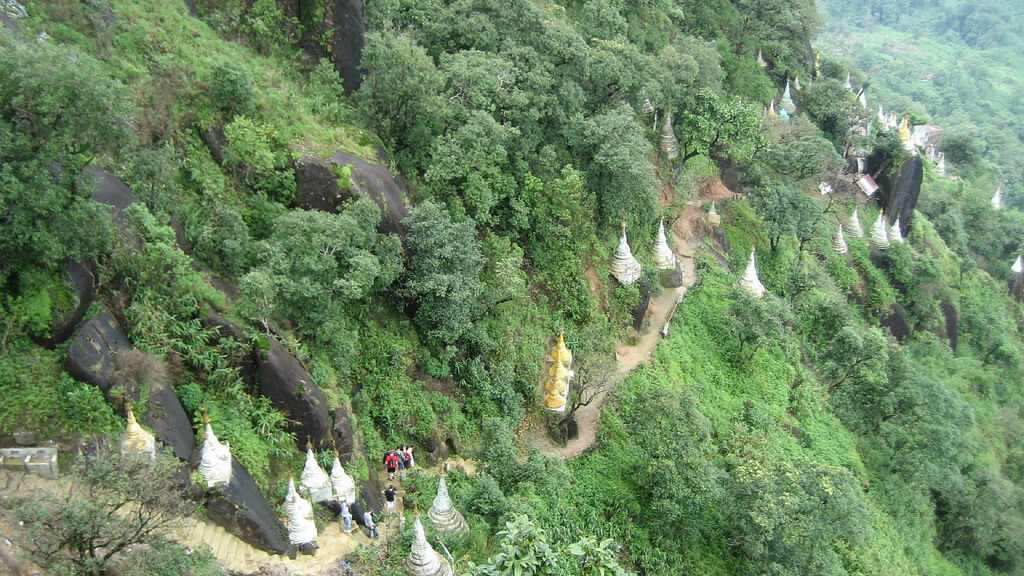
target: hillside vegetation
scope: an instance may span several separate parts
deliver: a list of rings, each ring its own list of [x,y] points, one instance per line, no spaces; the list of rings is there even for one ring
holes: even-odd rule
[[[470,525],[462,536],[426,531],[451,552],[458,573],[479,575],[1010,575],[1024,572],[1024,309],[1006,287],[1024,228],[1017,209],[993,210],[989,199],[999,183],[1020,207],[1017,75],[1005,55],[1023,42],[1013,8],[872,8],[872,16],[825,2],[840,24],[827,23],[811,1],[685,0],[373,0],[367,3],[361,86],[346,93],[331,53],[334,2],[203,0],[194,3],[119,0],[0,2],[0,321],[0,436],[29,428],[70,448],[80,439],[123,433],[126,399],[144,416],[168,385],[197,430],[204,411],[276,513],[309,435],[324,465],[337,442],[347,442],[346,468],[376,499],[380,453],[394,445],[415,444],[422,469],[457,454],[476,465],[446,473],[453,500]],[[603,401],[595,445],[569,461],[533,448],[531,434],[561,433],[560,418],[540,405],[546,356],[561,329],[573,353],[577,387],[613,376],[616,344],[637,342],[635,308],[672,283],[649,254],[660,218],[670,226],[720,177],[741,194],[716,204],[722,224],[689,221],[698,283],[687,291],[652,359],[623,379]],[[881,251],[847,235],[848,254],[832,249],[837,226],[856,208],[866,231],[896,195],[895,187],[865,201],[852,182],[843,153],[869,149],[879,179],[923,164],[918,206],[902,223],[905,240]],[[59,321],[83,303],[67,272],[78,261],[95,277],[95,298],[79,322],[110,313],[136,352],[116,358],[110,391],[76,380],[66,371],[74,337],[57,338]],[[847,73],[869,86],[870,103],[940,125],[954,178],[939,177],[930,160],[908,154],[895,132],[860,130],[872,117],[842,85]],[[406,526],[388,545],[371,543],[349,557],[359,574],[401,574],[413,532]],[[285,400],[268,393],[252,369],[279,345],[309,377]],[[103,167],[125,183],[138,201],[116,212],[96,201],[88,167]],[[624,287],[609,267],[624,222],[642,274]],[[173,549],[154,561],[171,573],[208,574],[214,560]],[[437,468],[409,476],[406,498],[428,510],[439,482]],[[366,191],[391,168],[409,216]],[[766,294],[759,299],[736,285],[753,247]],[[766,110],[797,75],[803,84],[788,122]],[[288,403],[323,397],[323,435]],[[671,160],[660,150],[665,118],[670,115],[681,154]],[[871,45],[917,47],[900,58],[859,51]],[[954,37],[942,16],[966,11]],[[310,201],[311,173],[325,195],[325,205]],[[976,68],[937,60],[987,56]],[[817,78],[810,43],[826,52]],[[935,74],[929,90],[903,80]],[[320,527],[335,517],[319,509]]]

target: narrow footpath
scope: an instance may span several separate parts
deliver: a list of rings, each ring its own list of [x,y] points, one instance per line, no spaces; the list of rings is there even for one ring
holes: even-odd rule
[[[635,345],[621,341],[616,344],[616,374],[614,385],[622,381],[641,364],[651,360],[653,350],[662,337],[663,330],[676,306],[688,289],[694,285],[696,278],[694,257],[701,242],[699,231],[706,212],[701,207],[707,202],[733,198],[733,193],[716,181],[701,189],[698,198],[687,202],[685,209],[671,225],[673,248],[682,272],[682,284],[679,288],[665,289],[649,305],[647,317],[649,321],[646,330],[638,334]],[[607,392],[601,394],[587,406],[580,408],[576,415],[578,426],[578,437],[567,442],[564,446],[557,444],[547,431],[546,426],[535,418],[530,418],[520,430],[526,445],[548,454],[555,455],[568,459],[579,455],[593,445],[596,440],[601,408]]]

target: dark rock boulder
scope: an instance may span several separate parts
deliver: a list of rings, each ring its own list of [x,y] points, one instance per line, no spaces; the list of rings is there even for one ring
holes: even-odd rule
[[[242,465],[233,458],[231,479],[228,484],[217,486],[208,490],[206,497],[206,509],[208,518],[248,544],[273,554],[288,554],[294,557],[293,549],[289,544],[284,526],[274,513],[253,479]]]
[[[148,395],[143,412],[137,405],[136,414],[140,423],[153,430],[155,436],[161,443],[172,448],[177,458],[187,461],[195,449],[195,437],[190,420],[171,385],[166,383],[154,383],[148,386]],[[137,384],[129,383],[124,386],[123,399],[138,403],[142,393]],[[112,395],[108,395],[108,402],[120,404]]]
[[[678,257],[675,266],[673,269],[659,271],[659,281],[662,286],[672,288],[676,288],[682,286],[683,278]]]
[[[81,262],[70,262],[64,265],[63,274],[63,279],[71,290],[72,300],[67,307],[60,309],[55,307],[53,320],[48,336],[33,336],[33,340],[38,344],[47,348],[51,348],[65,341],[73,334],[75,329],[82,321],[93,301],[95,292],[95,277],[87,266]]]
[[[335,67],[342,79],[344,89],[350,93],[358,89],[361,83],[361,72],[359,68],[363,48],[365,44],[365,20],[362,0],[333,0],[333,14],[334,28],[329,47]]]
[[[633,319],[632,327],[639,332],[643,327],[647,314],[651,299],[651,293],[649,281],[646,276],[640,278],[638,285],[640,293],[639,299],[636,305],[631,309],[630,313]]]
[[[258,359],[256,351],[250,345],[249,334],[243,329],[215,312],[211,312],[200,319],[201,324],[204,329],[216,329],[220,339],[230,339],[240,344],[247,346],[241,354],[234,358],[235,364],[239,369],[239,374],[245,384],[251,389],[258,386]]]
[[[1012,274],[1009,280],[1009,284],[1010,294],[1014,297],[1017,302],[1024,302],[1024,272],[1020,273],[1016,273]]]
[[[350,190],[342,191],[337,182],[337,178],[332,169],[333,165],[330,160],[312,157],[304,157],[296,162],[296,195],[295,206],[307,210],[314,210],[334,213],[342,203],[354,196]]]
[[[356,441],[354,431],[352,427],[351,418],[347,408],[343,407],[339,407],[333,413],[333,420],[332,433],[334,440],[334,444],[339,453],[339,461],[344,464],[350,461],[353,457],[356,450]]]
[[[222,127],[218,125],[214,125],[198,131],[201,140],[206,146],[215,162],[219,165],[223,165],[226,157],[225,150],[227,143],[226,137]]]
[[[117,372],[117,355],[133,351],[126,335],[110,312],[104,312],[82,325],[69,348],[66,370],[76,379],[96,386],[103,392],[109,403],[120,405],[123,400],[139,401],[141,391],[136,383],[120,381]],[[179,458],[187,461],[194,448],[194,436],[190,422],[173,389],[168,383],[157,383],[149,386],[144,411],[140,408],[136,412],[141,423],[153,430],[156,437],[163,444],[171,447]]]
[[[131,346],[124,332],[109,311],[105,311],[81,326],[69,348],[66,368],[70,375],[76,379],[96,386],[106,394],[116,383],[114,372],[114,356],[121,351],[131,350]]]
[[[175,237],[175,241],[180,250],[187,255],[191,256],[193,253],[193,248],[186,237],[182,222],[179,216],[175,213],[171,218],[168,224],[174,233]]]
[[[945,330],[951,349],[955,352],[958,346],[959,326],[959,313],[954,304],[948,300],[943,300],[940,305],[945,321]]]
[[[294,433],[300,450],[305,447],[307,436],[311,438],[316,446],[325,446],[330,432],[326,398],[301,363],[293,356],[273,337],[267,338],[268,347],[258,351],[258,389],[261,394],[269,398],[277,408],[286,414],[289,420],[287,430]]]
[[[883,314],[880,320],[881,325],[888,328],[893,336],[901,343],[907,341],[912,334],[912,330],[907,320],[905,311],[899,303],[893,303],[889,311]]]
[[[922,160],[918,155],[904,163],[899,172],[894,175],[887,172],[882,172],[875,177],[880,188],[878,193],[881,204],[884,209],[888,223],[892,224],[899,218],[901,225],[901,233],[905,236],[917,205],[920,193],[923,176],[923,169]]]
[[[113,208],[112,214],[115,222],[120,226],[131,224],[124,213],[125,208],[138,201],[136,197],[126,185],[112,173],[102,168],[95,166],[85,166],[75,183],[76,192],[81,193],[89,186],[93,186],[91,198],[96,201],[107,205]]]
[[[327,159],[308,157],[300,159],[296,164],[296,207],[335,213],[341,204],[358,194],[370,197],[380,207],[382,219],[378,229],[381,233],[404,233],[405,229],[401,222],[408,214],[405,184],[393,175],[385,163],[373,163],[339,151]],[[346,189],[339,188],[333,168],[352,167]]]

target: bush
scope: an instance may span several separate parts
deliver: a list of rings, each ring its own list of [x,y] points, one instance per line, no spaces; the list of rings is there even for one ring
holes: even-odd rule
[[[247,69],[229,61],[224,61],[214,66],[211,71],[209,81],[211,93],[214,99],[214,104],[224,113],[227,120],[231,120],[238,114],[244,114],[250,110],[255,97],[255,90],[252,83],[251,75]]]

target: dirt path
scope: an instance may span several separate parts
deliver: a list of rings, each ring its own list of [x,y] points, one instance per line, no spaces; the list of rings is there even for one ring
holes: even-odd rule
[[[702,205],[706,202],[732,198],[733,194],[716,180],[700,190],[697,199],[688,201],[685,209],[671,225],[673,245],[682,273],[682,285],[677,288],[664,289],[651,303],[648,310],[649,323],[645,331],[638,333],[634,345],[621,341],[616,344],[616,384],[624,379],[641,364],[651,360],[653,350],[662,337],[663,331],[670,320],[670,315],[685,293],[696,281],[694,257],[700,242],[698,234],[705,215]],[[600,415],[600,408],[607,393],[602,393],[589,405],[579,409],[576,415],[579,436],[560,447],[546,431],[544,423],[532,418],[520,429],[527,445],[548,454],[571,458],[581,454],[595,442]],[[663,204],[671,201],[671,197],[662,197]]]

